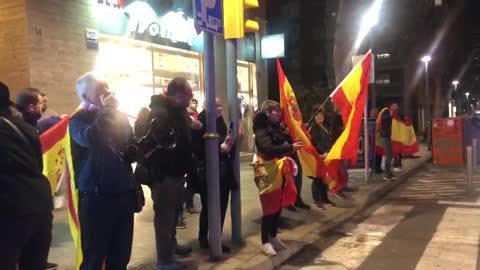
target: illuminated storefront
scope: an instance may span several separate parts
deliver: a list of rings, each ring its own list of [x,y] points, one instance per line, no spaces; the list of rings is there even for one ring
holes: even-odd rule
[[[121,104],[121,110],[134,117],[141,107],[148,106],[151,95],[160,93],[165,90],[170,80],[177,76],[185,77],[190,83],[193,89],[195,98],[199,100],[199,104],[203,104],[205,93],[203,81],[203,36],[195,30],[193,19],[180,10],[162,12],[157,10],[160,6],[151,1],[126,1],[115,7],[112,5],[108,6],[99,2],[96,7],[96,15],[99,27],[98,42],[98,52],[95,69],[106,77],[110,84],[110,88],[116,92]],[[243,61],[238,61],[239,98],[243,100],[242,112],[245,118],[249,118],[251,109],[257,107],[256,67],[254,63]],[[251,119],[245,119],[250,124]]]

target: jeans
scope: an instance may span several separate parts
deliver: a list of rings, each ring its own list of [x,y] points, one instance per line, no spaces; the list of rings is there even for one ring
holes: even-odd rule
[[[180,211],[183,207],[184,185],[184,177],[173,177],[167,176],[162,179],[153,182],[151,186],[154,214],[154,224],[156,241],[157,257],[158,265],[166,265],[174,262],[174,252],[177,244],[176,237],[176,227],[178,218]]]
[[[394,163],[393,164],[394,168],[402,168],[402,156],[400,153],[397,159],[396,157],[394,160]]]
[[[261,226],[261,236],[262,244],[264,244],[268,243],[271,238],[275,238],[277,236],[278,230],[279,220],[281,212],[281,210],[280,210],[276,213],[268,216],[264,216],[262,217]]]
[[[391,167],[392,160],[393,158],[393,153],[391,139],[392,138],[382,137],[382,142],[384,146],[385,156],[385,175],[388,177],[392,176]]]
[[[303,178],[302,168],[298,158],[295,158],[295,163],[296,161],[298,168],[298,172],[297,174],[294,178],[295,185],[297,190],[297,197],[295,203],[303,203],[303,201],[301,197],[302,186]]]
[[[134,210],[136,195],[133,191],[124,193],[112,194],[80,193],[79,215],[81,226],[83,261],[80,267],[81,270],[100,270],[104,261],[107,270],[126,270],[131,256],[133,238],[134,214]]]
[[[47,260],[52,239],[52,223],[53,217],[51,213],[47,213],[43,215],[36,215],[20,217],[5,215],[0,215],[0,268],[3,270],[16,270],[18,265],[18,270],[45,270],[47,265]]]

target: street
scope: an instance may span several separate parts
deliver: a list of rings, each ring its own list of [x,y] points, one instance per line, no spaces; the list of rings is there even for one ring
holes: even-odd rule
[[[478,177],[477,180],[477,192],[473,195],[467,196],[465,192],[466,181],[463,168],[441,167],[430,165],[427,169],[417,174],[363,214],[354,217],[333,231],[326,232],[320,240],[304,248],[301,252],[281,266],[280,270],[292,270],[296,269],[309,270],[341,270],[348,269],[371,270],[414,270],[452,269],[471,270],[480,269],[480,199],[478,195]]]

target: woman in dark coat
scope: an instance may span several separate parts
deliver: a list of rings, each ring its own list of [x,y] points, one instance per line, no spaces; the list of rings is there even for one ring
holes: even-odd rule
[[[325,117],[323,111],[318,111],[315,117],[315,122],[312,126],[310,131],[312,139],[312,143],[315,147],[317,151],[321,156],[326,157],[332,145],[332,135],[330,130],[324,125]],[[312,182],[312,195],[314,202],[315,206],[320,209],[325,209],[324,204],[335,205],[328,199],[328,188],[321,178],[314,178]]]

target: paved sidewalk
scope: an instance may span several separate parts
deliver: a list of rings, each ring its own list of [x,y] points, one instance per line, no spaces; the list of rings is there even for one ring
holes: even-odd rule
[[[209,261],[208,252],[199,250],[197,241],[198,227],[198,215],[186,214],[187,229],[177,230],[179,243],[192,245],[194,249],[192,256],[182,260],[191,269],[258,269],[267,270],[279,265],[307,244],[315,240],[312,236],[340,223],[355,214],[362,211],[373,202],[397,186],[404,179],[422,168],[430,158],[430,154],[422,146],[418,159],[407,159],[403,160],[404,170],[399,181],[385,183],[380,176],[374,176],[369,182],[365,184],[363,172],[351,172],[350,177],[350,186],[358,187],[358,192],[352,194],[352,198],[344,201],[336,199],[337,207],[330,207],[325,210],[314,209],[306,211],[300,210],[294,213],[283,210],[279,238],[285,239],[290,249],[281,252],[271,259],[259,253],[261,209],[257,190],[253,180],[252,168],[245,161],[241,165],[241,180],[243,231],[245,240],[243,246],[232,246],[233,250],[232,254],[224,254],[224,261],[213,263]],[[129,269],[153,270],[156,263],[152,205],[149,188],[145,188],[145,195],[148,199],[144,210],[135,216],[135,231],[132,257],[129,265]],[[50,253],[50,261],[59,264],[59,269],[74,269],[75,259],[75,253],[69,232],[66,210],[55,211],[53,241]],[[307,203],[312,203],[310,186],[312,180],[305,178],[302,190],[302,196]],[[224,230],[224,242],[230,245],[231,231],[230,219],[228,212]],[[200,207],[198,194],[195,199],[195,206]]]

